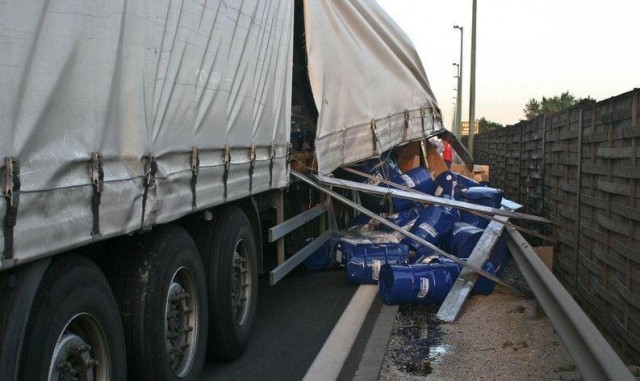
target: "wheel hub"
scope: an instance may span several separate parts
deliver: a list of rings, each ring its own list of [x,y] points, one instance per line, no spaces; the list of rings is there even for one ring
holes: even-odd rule
[[[93,373],[91,369],[96,364],[96,360],[91,357],[91,347],[83,341],[83,339],[76,335],[71,333],[65,333],[59,341],[54,349],[53,362],[53,372],[50,376],[50,379],[66,381],[77,380],[94,380]]]
[[[54,348],[51,360],[48,379],[60,381],[92,381],[96,379],[108,379],[108,364],[109,360],[106,339],[99,324],[88,314],[79,314],[70,319],[59,338]],[[101,365],[97,358],[102,358],[107,363]]]
[[[195,335],[194,330],[197,329],[197,313],[196,292],[193,279],[190,274],[185,268],[180,268],[174,275],[168,291],[165,313],[165,336],[166,350],[170,360],[170,366],[175,375],[180,377],[188,372],[194,356],[195,348]]]
[[[248,316],[251,294],[251,276],[249,262],[248,252],[244,241],[239,241],[236,246],[233,256],[232,265],[233,269],[232,284],[232,305],[236,324],[240,326],[245,324]]]

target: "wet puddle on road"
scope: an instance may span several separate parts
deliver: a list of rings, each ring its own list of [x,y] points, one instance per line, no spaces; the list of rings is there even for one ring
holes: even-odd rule
[[[417,376],[428,376],[433,370],[433,366],[439,364],[448,351],[448,347],[444,342],[444,334],[440,327],[441,322],[435,317],[437,310],[432,307],[406,305],[400,307],[392,335],[387,354],[394,365],[401,372]]]

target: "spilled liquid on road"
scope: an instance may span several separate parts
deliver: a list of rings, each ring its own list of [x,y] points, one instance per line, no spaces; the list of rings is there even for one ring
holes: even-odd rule
[[[431,307],[406,305],[400,307],[392,335],[395,339],[390,345],[388,355],[399,371],[416,376],[427,376],[433,371],[433,366],[439,364],[448,352],[448,347],[444,342],[444,334],[440,327],[441,322],[434,317],[438,308]]]

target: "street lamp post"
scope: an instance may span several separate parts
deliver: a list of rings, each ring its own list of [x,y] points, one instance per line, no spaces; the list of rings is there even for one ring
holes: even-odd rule
[[[457,67],[456,70],[456,75],[453,77],[457,79],[457,88],[453,90],[458,94],[454,98],[456,103],[456,107],[454,110],[453,122],[452,127],[452,132],[455,136],[459,138],[460,132],[459,126],[460,122],[460,115],[458,115],[458,109],[457,105],[461,105],[460,93],[459,88],[460,90],[460,65],[454,62],[453,65]]]
[[[454,24],[454,29],[460,29],[460,59],[458,67],[458,70],[457,99],[456,117],[455,118],[456,123],[453,132],[456,137],[460,139],[461,132],[461,128],[462,120],[461,122],[462,100],[462,88],[463,66],[463,27]]]
[[[474,144],[475,122],[475,85],[476,53],[476,20],[477,0],[473,0],[472,5],[472,25],[471,48],[471,60],[470,83],[470,98],[469,121],[469,129],[468,150],[473,156]]]
[[[452,132],[454,128],[457,122],[456,123],[456,118],[457,102],[456,97],[451,97],[453,98],[452,107]],[[456,90],[455,88],[454,90]]]

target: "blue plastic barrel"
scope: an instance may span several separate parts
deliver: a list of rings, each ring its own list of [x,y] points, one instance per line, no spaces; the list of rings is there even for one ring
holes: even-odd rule
[[[500,207],[503,195],[503,191],[499,189],[486,187],[471,187],[460,192],[459,196],[459,200],[475,204],[496,208]],[[490,220],[464,211],[460,211],[461,221],[478,227],[484,229],[489,224]]]
[[[511,255],[507,245],[507,239],[506,234],[508,233],[503,232],[492,252],[490,256],[490,260],[494,264],[495,270],[495,274],[500,277],[504,272],[509,262]]]
[[[461,221],[474,226],[484,229],[488,226],[490,220],[467,212],[465,211],[460,211]]]
[[[461,212],[456,208],[444,206],[442,207],[453,217],[453,221],[456,222],[460,222],[461,220]]]
[[[438,246],[451,230],[455,219],[449,211],[442,207],[432,205],[425,208],[421,211],[420,215],[410,230],[410,232],[432,244]],[[416,251],[422,245],[409,237],[405,237],[401,242],[408,245]]]
[[[421,212],[425,208],[423,204],[419,203],[415,203],[415,205],[410,209],[404,210],[388,216],[385,218],[389,221],[401,227],[408,225],[412,221],[418,218]],[[390,231],[394,230],[380,223],[379,229],[385,231]]]
[[[485,295],[489,295],[494,291],[495,287],[495,283],[492,281],[480,275],[477,280],[472,289],[471,293],[476,294]],[[495,266],[491,260],[485,262],[483,269],[490,274],[494,275],[498,275],[495,270]],[[463,269],[460,265],[460,271]]]
[[[335,264],[334,257],[331,252],[332,244],[332,240],[328,240],[321,246],[304,260],[303,263],[304,267],[312,271],[317,271],[324,270],[329,268]],[[311,242],[315,238],[310,238],[304,241],[305,245]]]
[[[452,261],[441,258],[428,263],[408,265],[400,265],[386,264],[381,267],[379,277],[379,295],[386,304],[409,304],[438,305],[443,302],[461,271],[461,266]],[[487,294],[492,292],[495,284],[485,278],[479,278],[471,293]],[[484,268],[488,273],[493,273],[493,267],[491,262],[486,262]]]
[[[455,188],[455,193],[456,195],[460,193],[462,191],[469,188],[474,187],[478,187],[482,185],[478,182],[470,178],[458,173],[452,173],[454,174],[456,183]]]
[[[461,258],[468,258],[472,252],[483,233],[484,229],[464,223],[456,223],[451,234],[443,245],[444,250]],[[496,243],[488,258],[493,265],[496,275],[501,276],[509,261],[511,256],[507,246],[506,236],[504,232]]]
[[[442,192],[440,195],[441,197],[449,199],[454,199],[454,194],[456,183],[456,176],[450,171],[443,171],[435,178],[435,182],[442,188]]]
[[[397,165],[391,158],[382,159],[378,158],[368,160],[352,165],[353,168],[359,171],[364,172],[378,179],[390,180],[399,176],[402,174]],[[383,199],[380,196],[369,194],[365,192],[360,192],[360,195],[363,206],[372,211],[379,213],[388,210],[388,205],[385,209],[385,203],[381,203]],[[354,179],[354,180],[373,185],[380,185],[381,181],[370,179],[366,179],[360,176],[354,175],[349,175],[349,177]]]
[[[337,244],[336,253],[336,259],[341,263],[345,264],[347,281],[356,284],[377,283],[379,271],[382,265],[388,263],[396,263],[404,261],[408,254],[408,246],[401,244],[351,244],[347,242],[341,241]]]
[[[458,198],[462,201],[494,208],[499,208],[503,197],[503,191],[499,189],[479,186],[470,187],[461,191]]]
[[[437,183],[432,179],[430,174],[425,168],[417,167],[406,172],[392,179],[393,182],[400,185],[417,190],[423,193],[433,195],[437,187]]]
[[[494,282],[484,277],[479,277],[476,282],[471,292],[475,294],[480,294],[487,295],[494,291],[495,286]],[[417,260],[415,264],[427,264],[437,262],[452,263],[456,263],[437,254],[431,254],[433,255],[423,257]],[[490,261],[486,261],[483,267],[484,270],[493,275],[497,275],[495,272],[495,265]],[[459,269],[456,278],[462,270],[462,266],[456,264]],[[467,261],[466,257],[461,259],[465,262]]]
[[[441,197],[452,199],[458,199],[462,191],[472,187],[481,187],[481,184],[474,180],[463,175],[449,171],[445,171],[436,177],[435,181],[443,190]]]
[[[443,243],[443,249],[449,253],[457,256],[461,258],[468,258],[485,230],[463,222],[455,222],[452,232]]]
[[[406,172],[392,179],[392,182],[410,188],[414,189],[426,194],[433,195],[437,187],[436,182],[431,177],[428,171],[421,167],[417,167]],[[415,203],[414,201],[393,197],[394,211],[402,211],[411,208]]]
[[[408,261],[404,262],[404,264],[429,263],[431,262],[431,258],[439,258],[441,257],[437,252],[430,248],[425,246],[423,246],[415,251],[414,255],[408,257]]]

